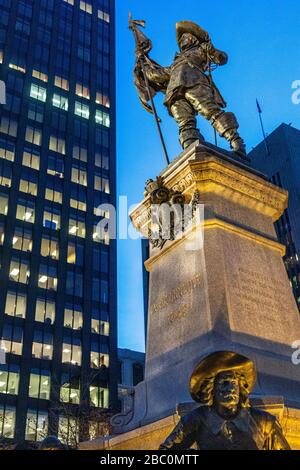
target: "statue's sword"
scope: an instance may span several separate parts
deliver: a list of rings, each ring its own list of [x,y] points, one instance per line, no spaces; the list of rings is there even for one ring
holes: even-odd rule
[[[153,98],[150,89],[149,81],[146,73],[143,60],[139,57],[139,62],[140,66],[144,79],[149,99],[155,120],[155,121],[161,142],[168,166],[170,163],[170,161],[166,147],[160,124],[160,120],[158,116]],[[138,26],[145,28],[145,21],[141,20],[133,20],[130,11],[129,14],[129,29],[134,33],[135,41],[138,48],[140,46],[138,34]],[[145,52],[140,47],[140,51],[146,56]]]

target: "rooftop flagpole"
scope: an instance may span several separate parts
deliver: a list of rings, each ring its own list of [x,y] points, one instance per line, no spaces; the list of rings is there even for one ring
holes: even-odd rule
[[[267,140],[267,136],[266,135],[262,118],[262,110],[260,105],[258,101],[258,99],[256,99],[256,101],[259,117],[262,131],[264,140],[264,142],[266,150],[266,155],[269,156],[270,156],[271,153],[270,150]]]

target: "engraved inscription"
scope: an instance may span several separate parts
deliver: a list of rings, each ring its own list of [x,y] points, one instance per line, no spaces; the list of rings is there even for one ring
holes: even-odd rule
[[[180,319],[187,317],[189,313],[188,306],[185,304],[183,304],[178,310],[169,314],[166,320],[166,326],[171,324]]]
[[[235,274],[233,279],[234,283],[234,295],[239,307],[242,308],[243,312],[252,315],[257,309],[258,305],[261,312],[264,311],[263,318],[271,322],[277,322],[280,311],[280,306],[285,295],[285,291],[282,289],[282,285],[274,279],[271,284],[270,279],[269,279],[261,273],[251,271],[244,268],[239,268]]]
[[[156,313],[161,310],[167,307],[188,294],[192,291],[198,286],[200,285],[201,281],[201,275],[197,274],[191,279],[181,284],[170,292],[161,296],[157,303],[153,305],[151,309],[152,313]]]

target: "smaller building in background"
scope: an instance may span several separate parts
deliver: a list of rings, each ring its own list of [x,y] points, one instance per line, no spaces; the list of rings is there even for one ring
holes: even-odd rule
[[[287,271],[297,304],[300,311],[300,130],[283,123],[277,128],[267,137],[266,142],[262,142],[250,152],[249,156],[255,169],[262,172],[269,178],[272,183],[289,191],[289,204],[288,208],[276,224],[276,229],[278,237],[281,243],[285,245],[287,249],[286,255],[284,259]]]
[[[118,349],[119,373],[119,378],[118,395],[120,407],[122,410],[126,409],[126,402],[134,387],[144,380],[145,357],[145,353],[135,351],[126,349]]]

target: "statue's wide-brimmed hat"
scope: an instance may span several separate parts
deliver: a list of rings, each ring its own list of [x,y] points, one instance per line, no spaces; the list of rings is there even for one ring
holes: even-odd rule
[[[181,38],[183,34],[188,33],[192,34],[194,36],[201,42],[207,41],[209,38],[207,31],[206,31],[196,24],[190,21],[181,21],[176,24],[177,42],[179,43]]]
[[[205,358],[195,367],[190,380],[190,394],[195,401],[201,402],[201,391],[206,380],[215,377],[219,374],[224,372],[231,371],[239,373],[244,376],[248,386],[249,395],[254,388],[256,381],[256,369],[254,363],[246,357],[235,352],[223,351],[215,352]]]

